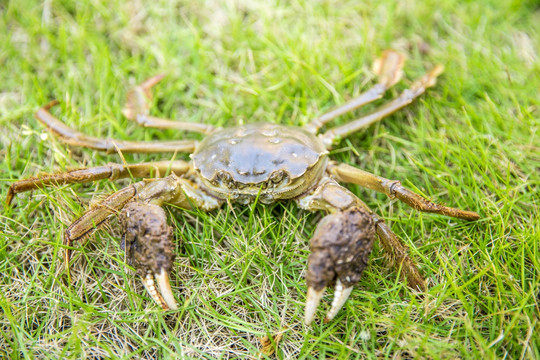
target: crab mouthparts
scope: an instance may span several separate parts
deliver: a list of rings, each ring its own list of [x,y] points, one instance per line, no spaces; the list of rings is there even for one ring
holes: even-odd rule
[[[162,268],[161,271],[158,275],[150,271],[149,271],[143,281],[143,283],[148,292],[154,301],[160,305],[164,310],[175,310],[178,308],[171,289],[168,273]],[[157,289],[155,284],[157,281]]]

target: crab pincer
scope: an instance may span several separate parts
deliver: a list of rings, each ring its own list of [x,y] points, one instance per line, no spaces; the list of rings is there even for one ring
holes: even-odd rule
[[[305,312],[305,322],[308,326],[313,320],[316,310],[327,286],[335,284],[335,292],[331,307],[324,320],[329,321],[333,319],[349,297],[354,285],[359,282],[362,271],[366,267],[373,245],[375,237],[375,224],[372,216],[362,209],[355,207],[345,211],[333,213],[324,217],[319,224],[310,242],[311,253],[308,259],[308,268],[306,279],[308,287]]]
[[[154,204],[135,201],[127,204],[123,209],[120,215],[120,223],[124,231],[122,238],[122,244],[126,252],[128,263],[136,268],[137,272],[142,277],[144,285],[153,300],[166,310],[178,309],[172,292],[169,280],[169,275],[175,258],[172,241],[173,233],[172,228],[167,225],[167,218],[163,208]]]

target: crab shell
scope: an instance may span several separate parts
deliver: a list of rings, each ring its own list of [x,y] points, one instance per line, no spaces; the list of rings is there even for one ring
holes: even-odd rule
[[[268,123],[255,123],[220,130],[206,137],[191,156],[193,166],[203,187],[216,197],[243,203],[252,202],[257,196],[262,203],[270,203],[276,200],[293,198],[300,195],[316,184],[323,174],[328,162],[328,152],[323,143],[314,135],[300,128]]]

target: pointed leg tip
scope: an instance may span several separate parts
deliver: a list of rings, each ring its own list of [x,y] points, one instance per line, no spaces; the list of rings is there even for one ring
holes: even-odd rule
[[[71,250],[69,249],[65,249],[64,256],[64,263],[66,268],[69,269],[70,260],[71,256]]]
[[[438,64],[430,71],[430,75],[433,77],[436,77],[440,75],[444,72],[445,68],[442,64]]]
[[[380,58],[376,59],[373,64],[373,71],[379,78],[379,82],[383,84],[387,88],[388,88],[399,82],[403,75],[402,67],[403,68],[406,57],[405,55],[401,53],[390,49],[383,52]]]
[[[162,80],[166,75],[166,73],[161,73],[149,78],[138,86],[144,90],[148,90]]]
[[[64,256],[64,266],[68,277],[68,281],[71,282],[70,265],[71,250],[69,249],[65,249]]]
[[[59,104],[60,103],[59,100],[55,99],[54,99],[48,103],[39,109],[39,110],[43,110],[47,111],[51,109],[53,107]]]
[[[424,87],[429,88],[427,87],[431,87],[435,85],[437,81],[437,77],[443,73],[444,71],[444,66],[440,64],[439,64],[429,71],[425,77],[424,76],[425,82]]]
[[[10,208],[12,203],[12,201],[14,197],[14,192],[11,187],[8,190],[8,194],[7,194],[5,202],[6,208]]]
[[[404,64],[405,60],[406,62],[407,57],[404,53],[391,49],[386,49],[388,50],[384,50],[380,57],[375,61],[380,63],[377,65],[389,64],[393,64],[392,68],[403,68]]]
[[[476,221],[480,219],[481,217],[478,213],[474,212],[470,211],[466,220],[472,221]]]

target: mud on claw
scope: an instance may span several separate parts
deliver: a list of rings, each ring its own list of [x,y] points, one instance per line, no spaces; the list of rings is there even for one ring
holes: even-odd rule
[[[56,100],[36,111],[35,117],[62,141],[69,145],[110,152],[130,153],[164,153],[191,152],[191,161],[169,160],[135,164],[112,164],[35,177],[14,182],[10,187],[7,199],[9,205],[18,193],[58,185],[89,182],[104,179],[112,180],[131,177],[144,179],[110,195],[98,204],[90,208],[66,229],[64,240],[67,249],[86,240],[96,228],[101,227],[110,217],[119,215],[123,234],[122,241],[129,263],[135,267],[152,299],[164,309],[176,309],[177,305],[169,283],[169,276],[174,260],[172,230],[168,225],[163,206],[168,204],[187,209],[195,207],[205,211],[217,209],[226,202],[246,204],[257,200],[264,204],[286,200],[294,201],[302,209],[327,213],[318,226],[310,242],[311,253],[308,260],[305,323],[311,324],[326,287],[334,287],[334,298],[325,319],[331,321],[345,303],[367,264],[374,240],[378,239],[411,288],[421,290],[425,287],[423,278],[402,242],[379,216],[354,194],[339,183],[353,183],[402,201],[417,210],[445,215],[466,220],[479,219],[478,213],[439,205],[405,188],[396,180],[387,179],[358,168],[329,160],[329,150],[339,140],[380,120],[407,105],[424,93],[426,89],[434,85],[443,67],[436,66],[396,97],[370,113],[342,125],[319,131],[337,117],[381,98],[386,91],[401,79],[405,56],[389,49],[374,64],[378,82],[359,96],[312,121],[303,127],[294,127],[270,123],[256,123],[225,128],[215,128],[209,125],[176,121],[150,116],[150,89],[164,77],[159,75],[149,79],[129,92],[123,113],[129,119],[143,126],[198,132],[207,135],[202,141],[178,140],[147,142],[97,138],[84,134],[65,125],[50,112]],[[70,260],[70,250],[65,251],[66,267]],[[158,179],[147,179],[157,174]]]

